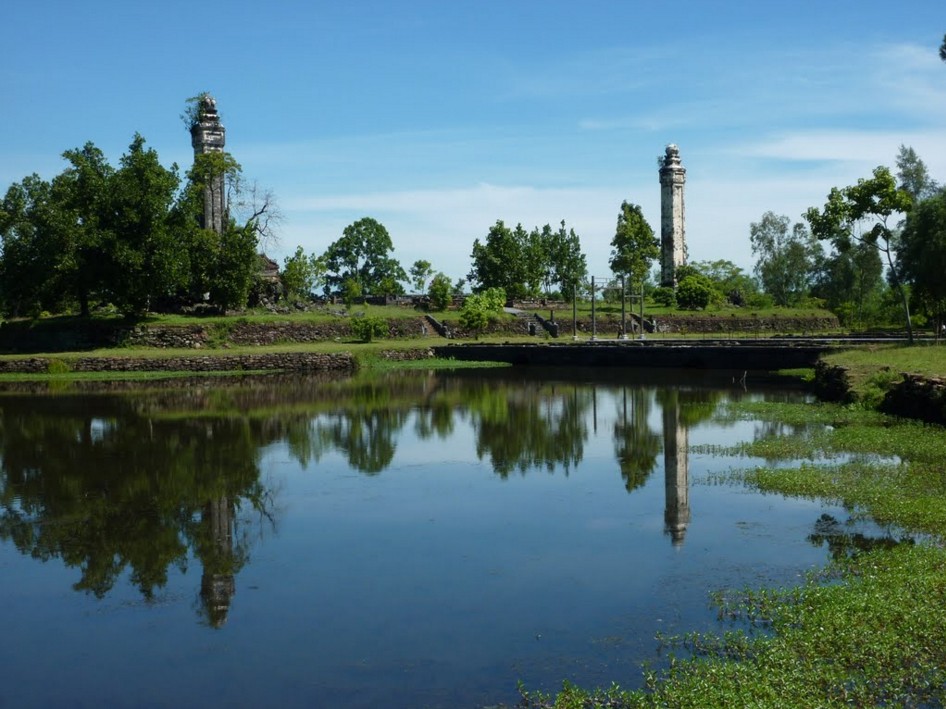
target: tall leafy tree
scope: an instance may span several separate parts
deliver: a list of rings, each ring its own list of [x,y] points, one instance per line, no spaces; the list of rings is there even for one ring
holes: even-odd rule
[[[57,209],[54,203],[51,185],[34,174],[9,187],[0,206],[0,237],[3,249],[0,258],[0,292],[4,314],[9,317],[35,316],[45,309],[51,309],[63,299],[57,275],[63,268],[63,253],[60,246]]]
[[[944,35],[943,41],[939,49],[939,55],[942,61],[946,62],[946,35]]]
[[[526,240],[527,234],[520,224],[514,230],[507,227],[502,220],[498,220],[490,229],[483,244],[479,239],[475,240],[471,256],[473,263],[468,278],[472,284],[475,293],[492,288],[502,288],[509,298],[521,298],[528,295],[527,279],[529,274],[527,263]]]
[[[89,315],[90,297],[102,295],[106,275],[103,270],[108,257],[106,246],[109,240],[110,219],[114,216],[111,202],[116,180],[115,170],[108,163],[103,153],[90,142],[80,149],[66,151],[63,156],[69,163],[69,167],[53,180],[53,192],[63,217],[61,246],[64,257],[59,275],[63,280],[63,285],[75,298],[79,305],[80,315]]]
[[[126,314],[139,314],[145,312],[154,298],[165,296],[177,289],[183,276],[180,245],[172,225],[172,208],[180,182],[175,168],[163,168],[154,149],[146,149],[144,139],[136,134],[110,184],[107,251],[108,281],[112,301]]]
[[[113,215],[110,201],[114,184],[114,170],[95,146],[88,142],[83,148],[67,151],[62,155],[70,165],[49,183],[33,175],[14,185],[8,190],[0,218],[0,231],[4,244],[2,262],[5,311],[8,315],[23,315],[45,310],[60,312],[77,304],[83,316],[88,314],[90,298],[101,296],[105,279],[104,267],[109,226],[107,222]]]
[[[762,285],[764,292],[772,296],[776,306],[796,306],[807,294],[814,268],[814,263],[820,248],[803,224],[797,222],[793,227],[788,216],[781,216],[769,211],[762,216],[761,221],[750,224],[750,240],[753,253],[757,258],[754,270]]]
[[[619,212],[615,235],[611,242],[612,249],[609,264],[613,274],[625,276],[632,288],[639,288],[647,278],[652,264],[660,255],[660,244],[651,227],[644,217],[640,206],[624,201]]]
[[[888,168],[879,165],[873,172],[871,177],[858,180],[857,184],[840,189],[833,187],[822,210],[811,207],[805,215],[815,236],[820,239],[830,241],[839,252],[849,249],[853,243],[864,243],[876,249],[886,261],[888,278],[901,303],[909,340],[913,342],[913,334],[908,295],[904,284],[898,257],[898,241],[895,226],[897,216],[906,214],[912,206],[912,198],[906,191],[899,189],[893,176]]]
[[[913,293],[928,312],[941,323],[946,312],[946,191],[941,191],[934,196],[918,204],[907,217],[902,236],[901,259],[904,277],[913,285]]]
[[[566,223],[562,219],[559,229],[552,234],[549,249],[549,281],[558,286],[564,299],[570,301],[574,298],[576,288],[587,278],[587,265],[586,258],[582,251],[579,237],[572,228],[566,232]]]
[[[407,281],[407,275],[399,262],[389,254],[394,250],[391,238],[384,225],[369,217],[365,217],[351,224],[344,229],[342,237],[330,245],[324,255],[326,267],[326,282],[329,289],[340,291],[343,284],[349,280],[356,282],[364,295],[375,295],[403,291],[398,282]]]
[[[452,284],[450,278],[441,272],[438,272],[431,280],[428,291],[428,295],[431,308],[436,311],[442,311],[448,308],[452,300]]]
[[[434,273],[430,261],[419,259],[414,262],[409,271],[413,284],[417,292],[423,292],[428,279]]]
[[[284,292],[284,297],[288,299],[307,299],[315,292],[325,275],[325,265],[323,257],[312,254],[306,255],[302,246],[298,246],[293,256],[285,258],[280,276]]]
[[[896,161],[897,169],[898,186],[912,197],[913,201],[917,202],[930,196],[936,192],[938,185],[930,176],[926,164],[919,157],[913,148],[901,145],[899,149]]]
[[[834,252],[820,261],[811,291],[814,296],[823,299],[827,307],[838,316],[840,321],[847,326],[864,326],[875,320],[878,314],[884,289],[883,265],[879,252],[869,244],[855,243],[847,250]]]

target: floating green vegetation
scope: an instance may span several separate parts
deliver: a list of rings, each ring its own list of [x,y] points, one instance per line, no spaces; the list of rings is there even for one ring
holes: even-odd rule
[[[825,584],[815,577],[797,589],[743,593],[738,601],[720,608],[752,622],[749,630],[667,639],[671,645],[685,646],[693,656],[685,660],[671,657],[669,670],[646,672],[647,689],[628,693],[615,686],[606,691],[588,692],[567,684],[556,697],[520,690],[524,698],[521,707],[567,709],[594,707],[745,707],[941,706],[946,692],[946,554],[940,547],[902,545],[889,551],[867,553],[836,563],[840,583]]]
[[[878,523],[928,535],[928,544],[901,543],[892,538],[873,550],[838,555],[829,567],[814,574],[799,588],[718,593],[716,599],[721,619],[737,621],[736,630],[661,639],[671,650],[669,668],[645,673],[646,689],[623,692],[618,686],[592,692],[567,684],[555,696],[520,689],[523,708],[556,709],[650,707],[814,706],[823,707],[878,706],[942,706],[946,700],[946,551],[941,540],[946,536],[946,429],[893,419],[857,406],[741,402],[728,405],[722,415],[731,420],[750,419],[763,421],[759,438],[743,445],[716,448],[716,452],[757,457],[783,464],[731,471],[725,478],[768,492],[835,501]],[[806,461],[797,465],[785,465],[800,458]]]

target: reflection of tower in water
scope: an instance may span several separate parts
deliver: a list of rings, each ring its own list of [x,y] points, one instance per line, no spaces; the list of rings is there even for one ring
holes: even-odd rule
[[[671,536],[673,547],[682,546],[691,516],[688,494],[688,437],[686,427],[681,423],[678,404],[675,395],[671,401],[665,402],[663,408],[664,459],[665,467],[665,532]]]
[[[226,623],[232,597],[235,591],[233,540],[233,511],[228,497],[222,497],[206,503],[200,521],[209,544],[202,556],[203,568],[200,594],[206,616],[212,627],[221,627]]]

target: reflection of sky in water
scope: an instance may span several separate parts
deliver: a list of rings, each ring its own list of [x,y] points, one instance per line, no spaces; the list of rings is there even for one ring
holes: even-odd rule
[[[19,680],[8,696],[11,706],[67,704],[76,696],[97,702],[127,704],[146,696],[157,705],[404,706],[476,706],[515,701],[516,680],[553,691],[564,678],[583,684],[640,685],[639,662],[655,658],[655,634],[715,628],[715,612],[708,607],[708,592],[721,588],[790,584],[826,559],[826,551],[806,539],[824,512],[846,520],[843,510],[701,481],[747,461],[691,453],[681,468],[666,476],[664,416],[654,388],[635,400],[658,444],[654,468],[630,494],[615,456],[615,429],[624,422],[628,390],[600,385],[579,416],[585,432],[579,461],[566,475],[562,464],[499,476],[493,469],[490,452],[477,456],[479,419],[470,410],[455,418],[447,437],[418,435],[419,412],[412,409],[396,427],[392,463],[372,476],[355,471],[335,446],[302,466],[283,438],[265,444],[259,455],[260,478],[275,497],[275,525],[254,521],[252,510],[240,509],[238,527],[254,533],[249,563],[239,571],[226,625],[214,631],[196,623],[193,607],[202,569],[193,554],[185,572],[170,568],[167,585],[148,604],[126,583],[119,583],[102,601],[71,591],[77,573],[58,562],[42,564],[0,543],[0,618],[9,641],[0,651],[0,660]],[[728,445],[754,437],[755,423],[743,420],[721,428],[705,420],[689,428],[683,439],[691,446]],[[682,474],[689,506],[682,543],[673,544],[667,532],[668,490]],[[539,407],[554,422],[562,412],[561,400]],[[92,436],[103,437],[108,429],[95,418]],[[337,421],[338,415],[312,415],[314,423]],[[52,667],[58,682],[47,682]]]

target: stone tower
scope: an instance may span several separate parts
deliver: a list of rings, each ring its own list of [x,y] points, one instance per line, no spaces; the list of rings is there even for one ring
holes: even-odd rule
[[[225,144],[225,129],[221,123],[214,98],[208,94],[204,94],[198,99],[197,120],[192,124],[190,129],[195,158],[199,155],[214,152],[223,153]],[[210,178],[204,188],[202,228],[209,229],[219,234],[223,232],[226,221],[226,202],[225,177],[222,170],[217,170]]]
[[[678,146],[670,143],[666,148],[659,171],[659,176],[661,187],[661,286],[674,287],[676,283],[676,270],[686,263],[684,187],[687,173],[681,163]]]

